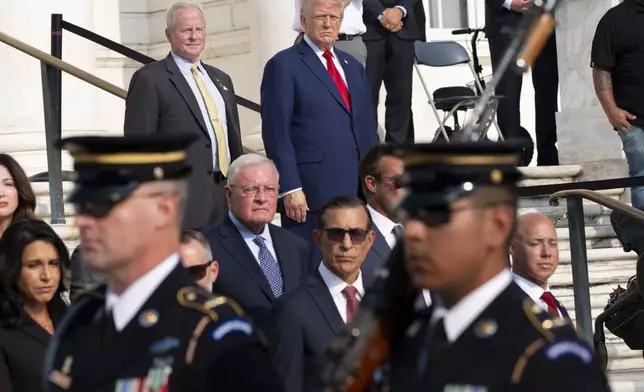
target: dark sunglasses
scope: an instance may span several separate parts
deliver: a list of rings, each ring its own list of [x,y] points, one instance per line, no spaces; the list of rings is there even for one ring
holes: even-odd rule
[[[370,231],[358,228],[352,228],[347,230],[340,228],[329,228],[324,230],[328,239],[333,242],[342,242],[347,234],[350,236],[352,243],[361,243],[365,241],[369,232]]]
[[[93,202],[75,203],[74,206],[76,214],[100,219],[108,215],[110,212],[121,200],[114,202],[111,201]]]
[[[446,206],[443,208],[435,208],[433,209],[421,208],[406,212],[407,219],[417,220],[432,228],[436,228],[449,223],[452,215],[459,212],[469,210],[483,210],[487,208],[510,203],[506,201],[500,201],[496,202],[492,202],[476,205],[464,206],[453,208]]]
[[[204,264],[192,266],[186,268],[191,278],[196,281],[203,279],[206,276],[207,270],[212,264],[215,260],[212,260]]]
[[[399,189],[404,187],[403,180],[403,176],[401,175],[398,175],[394,176],[381,176],[380,181],[392,185],[395,189]]]

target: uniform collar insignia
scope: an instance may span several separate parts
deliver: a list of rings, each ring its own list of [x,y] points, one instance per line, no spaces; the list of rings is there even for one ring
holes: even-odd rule
[[[496,333],[498,329],[498,325],[496,321],[491,319],[486,319],[478,322],[475,327],[474,331],[476,336],[480,338],[487,338],[492,336]]]

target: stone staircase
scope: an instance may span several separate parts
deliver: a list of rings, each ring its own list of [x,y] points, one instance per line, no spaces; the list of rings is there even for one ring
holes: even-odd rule
[[[602,312],[607,301],[609,293],[620,283],[624,288],[627,281],[635,272],[636,254],[624,252],[610,224],[610,210],[593,202],[584,201],[585,229],[589,268],[591,302],[593,319]],[[556,223],[560,253],[560,266],[550,281],[553,292],[570,311],[571,317],[575,320],[573,287],[572,283],[571,262],[566,203],[562,201],[558,207],[549,206],[547,197],[521,199],[519,203],[519,214],[538,211],[552,218]],[[644,391],[644,362],[641,351],[632,351],[616,337],[606,330],[609,375],[614,391]],[[523,168],[526,179],[522,182],[523,186],[576,182],[581,180],[582,174],[580,166],[560,166],[548,168]],[[78,233],[73,227],[72,207],[66,204],[66,225],[55,225],[56,232],[60,235],[71,250],[78,244]],[[37,213],[40,218],[50,222],[51,216],[47,183],[32,183],[37,196]],[[615,189],[601,192],[608,196],[620,199],[625,189]],[[66,195],[72,188],[72,183],[64,183],[63,188]],[[274,223],[280,223],[277,215]]]
[[[625,287],[629,278],[635,274],[636,254],[624,252],[611,226],[609,217],[611,210],[595,203],[584,200],[584,210],[586,242],[589,270],[590,292],[593,321],[604,309],[610,292],[619,284]],[[573,321],[575,320],[571,257],[566,204],[563,199],[559,206],[554,207],[549,205],[547,197],[522,199],[519,203],[519,214],[539,211],[555,220],[559,239],[560,261],[558,269],[549,281],[553,292],[569,311]],[[605,329],[608,357],[608,371],[613,391],[644,391],[644,361],[641,351],[632,351],[618,338]],[[580,166],[560,166],[551,168],[527,168],[524,173],[528,177],[524,181],[524,186],[574,182],[580,181],[582,175]],[[624,188],[601,191],[604,195],[618,199],[625,193]]]

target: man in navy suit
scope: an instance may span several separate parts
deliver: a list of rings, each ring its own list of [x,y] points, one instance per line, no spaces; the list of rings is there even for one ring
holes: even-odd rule
[[[315,392],[324,390],[320,377],[325,363],[324,353],[328,344],[343,328],[356,312],[365,290],[364,277],[361,267],[375,237],[369,215],[363,202],[355,197],[338,197],[326,204],[320,212],[319,227],[314,233],[315,240],[321,249],[322,261],[314,274],[309,276],[307,281],[288,295],[281,298],[276,302],[276,329],[277,333],[272,356],[275,367],[285,383],[285,392]]]
[[[342,22],[343,11],[342,0],[303,0],[300,19],[306,34],[302,42],[278,53],[266,65],[261,87],[262,135],[267,156],[274,161],[280,174],[280,190],[284,206],[281,225],[312,243],[312,235],[320,208],[333,197],[345,195],[357,195],[359,187],[358,162],[370,148],[378,143],[376,116],[364,68],[351,55],[333,48]],[[313,246],[310,260],[318,262],[319,250]]]
[[[396,202],[402,195],[404,191],[401,187],[401,177],[404,171],[403,160],[396,156],[391,145],[383,144],[373,147],[360,162],[360,180],[363,192],[367,201],[367,208],[374,225],[375,238],[373,246],[368,254],[362,269],[372,275],[373,271],[384,263],[388,257],[402,231],[402,226],[399,222],[394,206]]]
[[[308,243],[292,233],[271,223],[276,211],[279,175],[272,161],[257,154],[246,154],[234,161],[229,168],[228,182],[225,188],[230,212],[225,220],[205,233],[213,254],[213,259],[219,262],[219,275],[213,286],[213,292],[224,294],[234,299],[254,318],[256,322],[271,339],[271,318],[273,301],[299,284],[307,276],[307,265]]]

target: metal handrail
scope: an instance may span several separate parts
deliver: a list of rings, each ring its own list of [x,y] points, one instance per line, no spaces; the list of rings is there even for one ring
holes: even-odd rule
[[[585,189],[574,189],[570,190],[567,190],[556,192],[549,197],[549,202],[551,206],[559,206],[559,199],[571,197],[580,197],[594,202],[603,206],[620,212],[638,220],[644,221],[644,211],[638,209],[602,194],[598,192]]]
[[[80,79],[96,87],[121,98],[125,99],[127,95],[127,91],[94,75],[61,60],[17,39],[4,33],[0,32],[0,41],[19,50],[28,55],[56,68]]]
[[[85,71],[59,59],[38,49],[7,34],[0,32],[0,41],[16,49],[49,65],[78,78],[96,87],[123,99],[127,98],[127,90],[126,90]],[[245,146],[242,146],[245,153],[258,153],[258,152]]]

